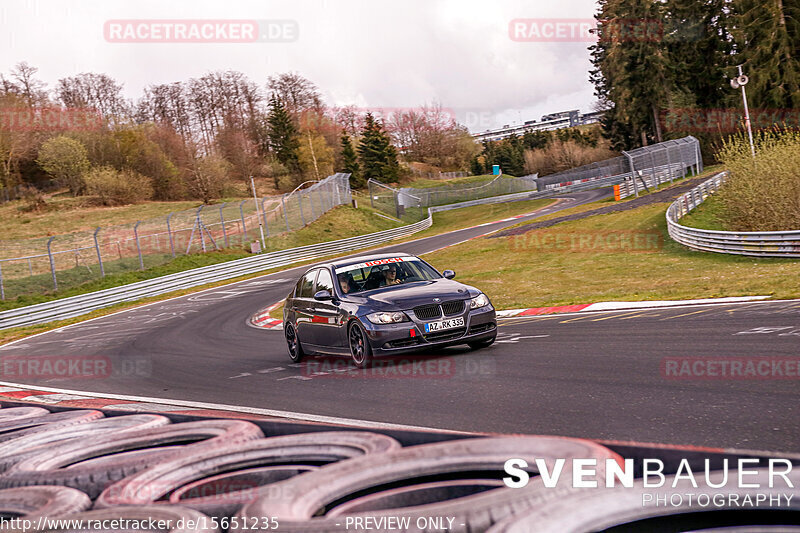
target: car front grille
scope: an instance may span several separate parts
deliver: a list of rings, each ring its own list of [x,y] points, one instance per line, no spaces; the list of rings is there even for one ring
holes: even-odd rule
[[[452,316],[461,314],[464,310],[465,306],[465,300],[453,300],[440,304],[435,304],[420,306],[413,308],[413,312],[417,318],[424,320],[439,318],[444,314],[446,316]]]
[[[441,306],[445,315],[450,316],[459,314],[463,312],[466,303],[462,300],[455,300],[453,301],[444,302]]]
[[[412,309],[416,317],[423,320],[428,319],[437,318],[441,317],[441,310],[439,304],[434,304],[430,305],[419,306]]]

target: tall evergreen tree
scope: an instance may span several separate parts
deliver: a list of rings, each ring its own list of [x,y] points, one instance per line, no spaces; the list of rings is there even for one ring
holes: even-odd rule
[[[703,109],[726,107],[732,102],[732,95],[728,81],[732,59],[733,43],[731,32],[730,0],[667,0],[665,6],[664,38],[669,60],[669,67],[673,93],[682,93],[683,99],[676,95],[672,99],[681,101],[672,103],[673,107],[683,104],[692,104]]]
[[[274,93],[270,98],[269,105],[269,112],[267,118],[268,133],[270,148],[275,155],[276,159],[292,173],[298,175],[301,171],[298,154],[299,144],[298,131],[291,117],[282,102]]]
[[[619,118],[616,107],[611,95],[611,87],[613,86],[615,73],[608,66],[607,55],[612,43],[609,39],[602,38],[598,35],[597,43],[589,47],[593,68],[590,72],[589,79],[594,86],[594,93],[598,100],[598,108],[603,111],[600,121],[603,135],[610,142],[612,149],[619,151],[633,147],[635,142],[633,129],[629,123],[624,121]],[[599,0],[599,11],[594,15],[599,29],[603,22],[617,16],[617,5],[615,0]]]
[[[350,138],[346,133],[342,133],[340,140],[342,152],[342,168],[343,172],[350,173],[350,183],[352,188],[361,188],[367,184],[361,175],[357,155],[352,145]]]
[[[747,93],[753,108],[794,109],[800,108],[800,3],[796,0],[733,0],[736,24],[735,32],[737,51],[736,63],[745,65],[745,69],[751,81],[747,86]]]
[[[642,144],[646,144],[650,141],[660,142],[662,138],[659,120],[660,108],[666,104],[668,89],[668,62],[663,41],[656,33],[636,31],[635,25],[644,25],[648,29],[653,21],[663,21],[663,5],[652,0],[621,0],[622,6],[629,15],[623,19],[616,19],[610,22],[616,25],[612,31],[619,31],[620,39],[616,38],[612,35],[607,36],[613,43],[608,55],[609,67],[617,72],[616,82],[611,88],[611,95],[621,119],[628,121],[640,135]]]
[[[372,179],[384,182],[396,182],[399,176],[399,165],[397,157],[397,151],[384,131],[382,125],[376,121],[371,113],[367,113],[361,140],[358,147],[358,153],[363,171],[362,176],[365,181]]]

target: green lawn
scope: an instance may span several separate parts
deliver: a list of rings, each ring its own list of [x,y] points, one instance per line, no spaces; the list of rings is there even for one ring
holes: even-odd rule
[[[512,216],[531,213],[556,202],[552,199],[537,199],[493,204],[489,204],[450,210],[434,213],[433,218],[433,226],[425,231],[415,234],[413,238],[419,238],[451,231],[489,222],[494,222]]]
[[[424,258],[440,269],[453,268],[458,274],[457,280],[479,287],[487,293],[499,309],[560,305],[620,300],[627,301],[684,299],[752,295],[771,295],[778,298],[794,298],[800,296],[800,288],[796,281],[800,275],[800,261],[744,257],[691,251],[668,238],[664,213],[669,204],[657,203],[631,210],[562,223],[519,236],[477,239],[429,254]],[[621,241],[632,245],[622,250],[618,248]]]
[[[424,178],[415,179],[402,185],[402,187],[421,188],[452,187],[456,187],[462,185],[469,185],[478,186],[494,180],[498,176],[490,175],[480,175],[476,176],[469,176],[461,178],[445,179],[440,180]],[[513,178],[513,176],[504,174],[501,178]]]
[[[4,280],[6,295],[20,295],[0,303],[0,311],[123,285],[143,280],[250,256],[249,252],[239,247],[232,247],[224,250],[188,255],[180,255],[173,260],[169,255],[159,254],[144,255],[146,270],[138,270],[138,259],[129,257],[114,261],[105,261],[104,266],[108,275],[101,277],[97,264],[90,265],[91,270],[85,266],[56,271],[60,291],[54,292],[50,273]],[[369,209],[357,209],[347,206],[340,206],[322,215],[319,219],[300,230],[266,239],[266,251],[273,251],[344,238],[389,229],[403,224],[384,218]]]
[[[678,221],[682,225],[699,229],[714,230],[726,230],[721,220],[724,209],[723,205],[718,196],[711,195],[701,204]]]
[[[152,202],[115,207],[105,207],[92,205],[89,198],[58,196],[47,200],[47,207],[39,211],[30,212],[25,210],[26,202],[19,200],[0,205],[0,218],[3,222],[2,240],[17,240],[57,235],[81,231],[92,231],[99,226],[110,226],[165,216],[170,212],[184,210],[199,207],[200,201]]]

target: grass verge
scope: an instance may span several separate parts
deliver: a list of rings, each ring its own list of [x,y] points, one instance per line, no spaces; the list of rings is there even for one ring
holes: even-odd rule
[[[68,270],[59,270],[57,274],[60,291],[52,291],[52,281],[49,273],[22,278],[5,280],[7,294],[25,294],[0,303],[0,311],[87,293],[166,275],[246,257],[252,254],[240,248],[230,248],[224,250],[178,257],[174,259],[167,256],[146,256],[151,265],[144,270],[134,270],[138,264],[135,259],[128,258],[121,260],[126,262],[128,271],[115,273],[100,277],[97,267],[91,273],[84,267],[78,267]],[[369,209],[357,209],[347,206],[339,206],[323,215],[313,223],[297,231],[268,238],[265,251],[274,251],[385,230],[402,225],[401,223],[378,216]],[[110,261],[106,266],[106,271],[121,270],[123,266]],[[164,264],[151,264],[161,260]]]
[[[418,239],[457,230],[487,222],[494,222],[510,216],[530,213],[556,202],[551,199],[539,199],[535,200],[510,202],[499,204],[492,204],[462,208],[443,212],[434,213],[434,223],[432,227],[402,240],[394,241],[396,243]],[[269,312],[271,318],[282,319],[283,304]]]
[[[725,231],[726,229],[722,221],[724,206],[720,198],[715,195],[711,195],[701,204],[678,221],[682,225],[689,227],[700,229]]]
[[[668,238],[664,214],[668,203],[655,203],[635,209],[566,222],[515,236],[477,239],[426,255],[425,259],[440,269],[451,268],[457,271],[459,281],[484,289],[498,309],[575,304],[614,300],[632,301],[681,299],[752,295],[771,295],[777,298],[792,298],[800,296],[800,289],[796,282],[800,274],[800,262],[784,259],[753,258],[691,251]],[[623,241],[632,244],[624,250],[619,249]]]

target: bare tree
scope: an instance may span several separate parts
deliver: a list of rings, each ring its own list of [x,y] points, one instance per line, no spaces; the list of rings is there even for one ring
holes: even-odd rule
[[[47,104],[48,100],[47,94],[45,90],[46,84],[40,80],[34,78],[39,69],[31,66],[26,62],[20,62],[10,71],[10,80],[0,76],[0,85],[4,94],[16,94],[25,100],[29,107]]]
[[[127,121],[132,113],[131,105],[122,94],[123,85],[106,74],[88,73],[82,73],[75,76],[60,79],[55,90],[56,98],[65,106],[71,108],[81,108],[94,109],[106,120],[112,124],[119,124]]]
[[[296,118],[304,111],[310,110],[315,112],[320,115],[324,113],[324,107],[318,87],[314,83],[297,73],[289,72],[269,77],[267,85],[270,93],[275,93],[284,104],[289,112]]]

